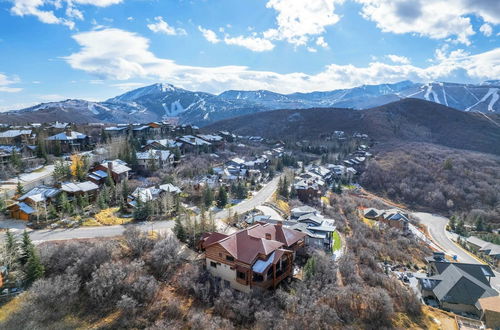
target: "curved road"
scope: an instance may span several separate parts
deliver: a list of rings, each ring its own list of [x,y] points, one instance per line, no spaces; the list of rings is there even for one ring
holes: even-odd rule
[[[429,234],[434,243],[440,247],[444,252],[451,256],[457,255],[457,261],[465,263],[481,264],[481,262],[456,244],[451,239],[451,234],[446,231],[446,226],[449,220],[448,218],[428,213],[418,212],[412,214],[417,217],[421,223],[427,226]],[[495,271],[495,277],[491,278],[491,286],[500,292],[500,273]]]
[[[171,220],[166,221],[144,222],[125,225],[104,226],[96,227],[84,227],[64,229],[31,230],[29,233],[32,240],[36,243],[41,243],[47,241],[93,238],[100,237],[112,237],[122,235],[127,226],[135,226],[144,231],[151,230],[162,232],[170,230],[174,227],[175,222]],[[236,212],[240,214],[249,211],[267,201],[271,198],[277,188],[279,177],[276,177],[268,183],[252,197],[230,208],[221,211],[215,214],[214,218],[219,229],[226,232],[232,232],[234,228],[226,224],[221,220]],[[16,234],[20,235],[24,230],[15,221],[6,221],[1,224],[3,228],[8,228]]]

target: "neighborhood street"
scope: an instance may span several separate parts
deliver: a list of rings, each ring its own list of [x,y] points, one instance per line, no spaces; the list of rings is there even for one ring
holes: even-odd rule
[[[465,263],[482,263],[466,251],[453,242],[450,237],[451,236],[446,230],[446,226],[449,220],[449,219],[441,216],[428,213],[417,212],[412,214],[417,217],[421,223],[427,226],[429,234],[434,242],[446,253],[451,256],[457,256],[457,261]],[[495,271],[494,270],[495,276],[491,280],[491,286],[500,292],[500,273]]]
[[[94,227],[83,227],[63,229],[30,230],[30,236],[33,241],[38,244],[47,241],[104,237],[109,237],[118,236],[122,234],[127,226],[135,226],[144,231],[151,230],[162,232],[173,229],[175,223],[172,219],[165,221],[161,221],[137,223],[125,225],[104,226]],[[277,188],[279,177],[276,177],[268,183],[251,198],[243,201],[232,207],[216,213],[214,217],[217,222],[217,227],[226,232],[230,232],[235,229],[225,224],[222,220],[228,217],[229,214],[241,214],[249,211],[267,201],[271,198]],[[13,221],[7,220],[0,223],[0,228],[8,228],[19,236],[24,230],[24,221]],[[4,239],[2,234],[1,240]]]

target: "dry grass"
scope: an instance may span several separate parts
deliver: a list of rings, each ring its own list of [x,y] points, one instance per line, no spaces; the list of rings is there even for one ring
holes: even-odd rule
[[[2,322],[6,320],[11,314],[17,311],[21,308],[25,295],[26,294],[22,294],[12,299],[8,302],[2,306],[0,308],[0,322]]]
[[[125,224],[132,221],[132,218],[121,218],[116,215],[119,209],[118,207],[113,207],[115,208],[110,208],[102,210],[102,211],[95,215],[95,220],[101,224],[104,225],[116,225]]]
[[[278,199],[276,202],[276,206],[285,213],[285,214],[289,216],[291,212],[290,209],[290,205],[286,202],[282,200]]]
[[[81,226],[86,227],[102,226],[103,225],[94,218],[87,218],[81,225]]]

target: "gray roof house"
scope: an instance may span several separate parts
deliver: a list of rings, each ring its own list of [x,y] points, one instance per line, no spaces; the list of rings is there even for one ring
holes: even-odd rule
[[[477,316],[481,315],[479,299],[498,295],[498,292],[490,286],[490,278],[496,276],[488,265],[478,264],[452,263],[443,260],[428,260],[430,261],[428,266],[429,276],[424,278],[419,278],[419,285],[423,298],[431,298],[436,300],[440,307],[446,310],[461,314],[472,314]]]

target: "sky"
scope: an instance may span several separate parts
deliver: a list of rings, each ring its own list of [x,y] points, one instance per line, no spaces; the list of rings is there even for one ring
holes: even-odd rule
[[[419,82],[441,81],[475,83],[500,78],[500,1],[496,0],[196,0],[0,0],[0,111],[22,108],[36,104],[73,98],[101,101],[135,88],[159,82],[168,83],[190,90],[218,93],[230,89],[254,90],[264,89],[285,93],[348,88],[366,84],[390,83],[408,79]]]

